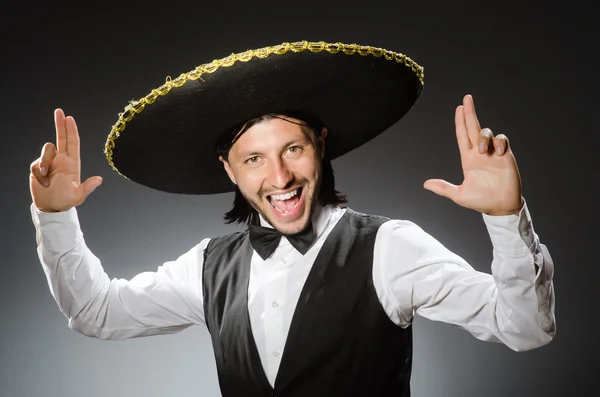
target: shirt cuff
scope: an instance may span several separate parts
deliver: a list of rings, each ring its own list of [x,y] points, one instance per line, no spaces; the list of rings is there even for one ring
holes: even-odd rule
[[[49,251],[63,253],[69,251],[82,240],[83,236],[75,207],[73,207],[66,211],[50,213],[41,211],[32,203],[31,208],[32,219],[36,229],[36,237],[38,246],[42,246]]]
[[[518,256],[530,254],[537,250],[536,238],[531,217],[525,200],[523,200],[524,204],[518,215],[507,215],[495,216],[482,214],[487,229],[494,249],[505,254],[512,256]]]

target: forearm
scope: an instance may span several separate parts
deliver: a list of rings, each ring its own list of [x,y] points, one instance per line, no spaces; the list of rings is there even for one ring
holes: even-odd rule
[[[384,308],[394,323],[407,327],[415,313],[434,321],[439,321],[455,325],[468,331],[480,340],[502,342],[514,350],[527,350],[547,344],[554,337],[554,294],[552,286],[552,261],[545,247],[540,244],[534,232],[528,212],[524,212],[519,216],[485,219],[493,245],[492,274],[477,271],[466,261],[445,247],[437,240],[412,223],[404,221],[388,222],[380,228],[375,251],[374,272],[374,282]],[[517,222],[522,222],[520,231]],[[527,232],[530,238],[523,239]]]
[[[193,308],[201,307],[201,303],[193,302],[197,294],[173,291],[173,283],[168,282],[167,270],[162,269],[155,273],[143,273],[130,280],[110,280],[104,270],[100,261],[86,246],[74,209],[67,213],[47,214],[36,214],[36,209],[32,208],[34,222],[36,226],[38,245],[37,251],[42,267],[46,274],[50,290],[61,311],[69,319],[69,327],[85,335],[103,339],[123,339],[178,331],[203,320]]]
[[[518,351],[530,350],[544,345],[550,342],[554,336],[554,297],[550,282],[548,289],[541,287],[541,277],[535,278],[531,270],[532,278],[522,277],[515,273],[513,269],[532,269],[532,260],[528,257],[511,257],[505,262],[498,254],[494,260],[494,275],[476,271],[466,262],[459,258],[446,257],[439,262],[423,265],[430,268],[430,274],[415,285],[411,298],[418,314],[431,320],[452,324],[464,329],[481,341],[501,342],[513,350]],[[546,267],[547,263],[543,263],[542,268]]]
[[[495,306],[495,318],[501,321],[498,325],[502,341],[515,350],[527,350],[545,345],[551,341],[555,334],[553,271],[554,265],[547,249],[540,241],[534,230],[526,205],[519,215],[496,218],[484,216],[493,247],[492,276],[498,291]]]

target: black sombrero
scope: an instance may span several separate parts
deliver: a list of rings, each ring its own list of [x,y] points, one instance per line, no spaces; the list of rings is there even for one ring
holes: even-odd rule
[[[122,176],[148,187],[166,192],[190,194],[211,194],[232,191],[234,187],[218,159],[216,148],[219,138],[247,120],[269,113],[303,112],[318,118],[328,129],[326,151],[332,160],[360,146],[378,135],[403,117],[417,101],[423,89],[423,68],[405,55],[374,47],[350,44],[303,41],[272,46],[239,53],[198,66],[193,70],[165,83],[137,101],[132,101],[119,116],[107,139],[105,153],[109,164]]]

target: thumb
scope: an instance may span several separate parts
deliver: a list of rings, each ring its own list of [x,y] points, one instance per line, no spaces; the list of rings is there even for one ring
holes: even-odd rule
[[[94,176],[89,178],[79,186],[78,190],[79,192],[79,202],[82,203],[96,188],[102,184],[103,180],[100,176]]]
[[[455,198],[458,193],[458,186],[450,183],[444,180],[438,179],[430,179],[424,182],[423,187],[428,190],[439,195],[450,199],[456,202]]]

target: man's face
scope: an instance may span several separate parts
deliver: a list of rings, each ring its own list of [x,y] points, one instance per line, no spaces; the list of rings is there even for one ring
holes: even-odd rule
[[[327,132],[324,128],[320,137],[315,137],[312,132],[305,132],[302,127],[287,120],[298,122],[298,120],[274,118],[257,123],[240,136],[230,150],[227,162],[221,159],[230,178],[238,187],[248,201],[273,227],[286,234],[292,234],[302,231],[309,223],[318,196],[320,184],[321,162],[324,152],[324,139]]]

